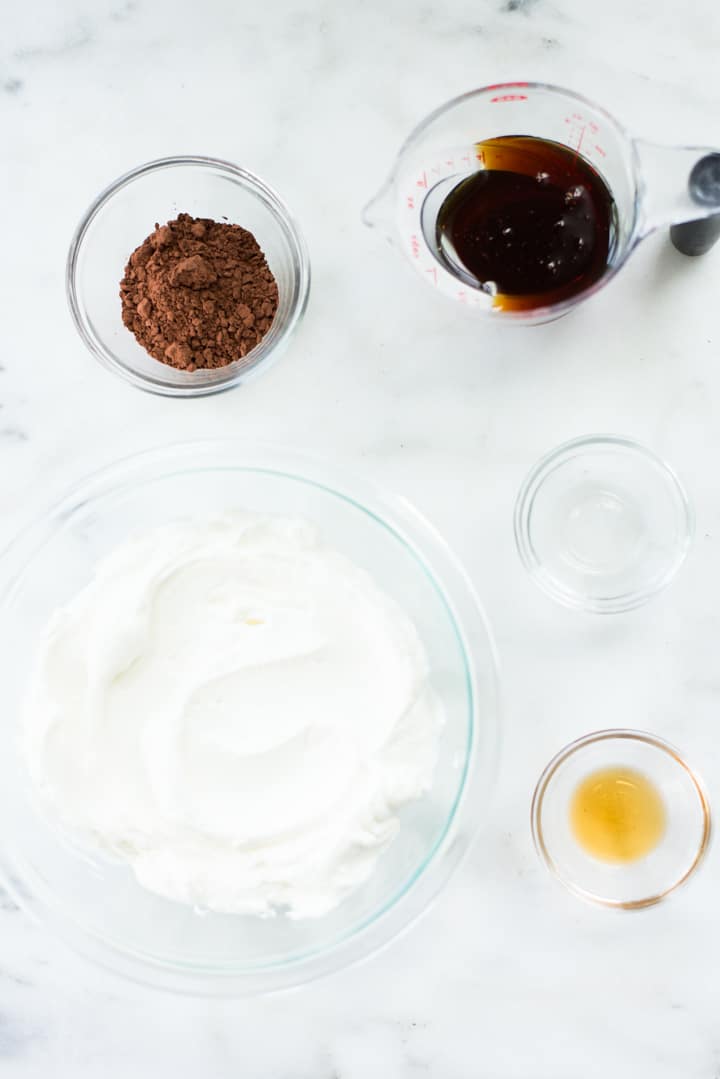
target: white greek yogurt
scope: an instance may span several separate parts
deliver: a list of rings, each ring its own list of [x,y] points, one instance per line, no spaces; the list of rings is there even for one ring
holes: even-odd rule
[[[315,528],[301,520],[241,515],[165,526],[126,544],[101,562],[88,586],[52,616],[43,639],[26,708],[25,737],[30,774],[46,808],[58,822],[98,848],[128,860],[141,886],[166,897],[216,911],[265,914],[281,909],[296,917],[322,915],[368,877],[398,829],[397,809],[430,788],[443,713],[429,684],[426,655],[412,622],[363,569],[321,543]]]

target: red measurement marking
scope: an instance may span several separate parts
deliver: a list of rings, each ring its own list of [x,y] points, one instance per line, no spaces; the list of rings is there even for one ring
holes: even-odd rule
[[[508,94],[504,95],[499,95],[491,98],[490,103],[510,102],[525,101],[528,99],[527,95],[517,94]]]
[[[576,130],[568,133],[568,145],[579,154],[588,126],[593,133],[597,132],[597,124],[586,122],[582,114],[578,113],[573,113],[564,118],[564,122]]]
[[[415,206],[415,201],[413,196],[408,196],[407,199],[407,208],[412,210]]]
[[[501,89],[509,89],[517,87],[525,87],[529,86],[529,82],[515,82],[511,83],[492,84],[484,88],[489,91]]]
[[[419,241],[417,235],[413,234],[411,237],[411,251],[414,258],[419,258],[420,248]]]
[[[588,126],[592,134],[596,135],[599,129],[597,124],[591,121]]]
[[[596,144],[594,148],[597,152],[597,153],[604,157],[606,156],[606,152],[601,146],[597,145]]]
[[[425,272],[429,274],[433,277],[433,281],[436,286],[437,284],[437,269],[434,267],[425,271]]]
[[[471,160],[470,156],[468,155],[462,155],[464,156],[460,159],[465,163],[470,164]]]
[[[454,167],[454,160],[446,160],[445,163],[448,167]]]
[[[460,302],[465,303],[467,302],[467,293],[464,291],[460,291],[457,293],[457,297]]]
[[[416,181],[417,185],[423,188],[427,188],[428,184],[426,172],[423,172],[421,178]]]

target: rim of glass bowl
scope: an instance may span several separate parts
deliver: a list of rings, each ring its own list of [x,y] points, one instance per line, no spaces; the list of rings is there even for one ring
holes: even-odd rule
[[[542,456],[531,469],[523,482],[516,499],[514,515],[514,531],[517,549],[523,564],[531,577],[548,596],[568,608],[602,614],[623,613],[637,608],[667,587],[681,567],[691,546],[695,528],[694,512],[684,487],[677,474],[665,460],[640,443],[628,437],[610,434],[590,434],[566,441]],[[651,585],[635,591],[616,596],[592,599],[564,589],[545,569],[533,545],[530,525],[535,500],[545,481],[570,455],[606,446],[615,447],[642,456],[667,478],[678,497],[678,503],[682,508],[685,525],[685,533],[682,544],[664,575]]]
[[[372,518],[403,545],[429,579],[448,612],[463,655],[467,685],[469,732],[464,771],[456,798],[443,831],[428,855],[383,907],[314,954],[301,954],[261,967],[184,964],[132,951],[85,928],[66,910],[58,909],[35,873],[31,884],[4,841],[0,846],[0,878],[21,907],[47,925],[75,951],[118,974],[147,985],[195,995],[240,996],[270,992],[303,984],[370,956],[413,923],[438,894],[465,855],[481,823],[497,773],[500,743],[500,698],[497,654],[487,617],[465,569],[432,524],[403,496],[381,490],[370,481],[351,475],[320,458],[274,446],[248,446],[236,439],[178,443],[130,455],[93,473],[74,485],[62,499],[25,528],[0,555],[0,615],[39,551],[78,508],[92,500],[101,500],[131,486],[157,482],[184,472],[227,471],[268,472],[313,485],[349,503]],[[477,673],[472,657],[480,650],[487,657],[482,696],[492,704],[482,716],[482,735],[478,729]]]
[[[712,833],[712,821],[710,805],[703,783],[678,749],[666,740],[648,732],[624,728],[612,728],[590,733],[568,744],[555,755],[544,769],[536,785],[531,806],[531,826],[533,839],[538,856],[553,876],[572,894],[594,904],[618,910],[640,910],[657,904],[671,895],[694,874],[708,850]],[[542,814],[545,795],[559,769],[576,753],[595,743],[609,740],[627,740],[641,742],[667,754],[687,773],[696,791],[703,813],[703,831],[697,852],[691,864],[675,882],[657,894],[635,900],[612,900],[587,890],[568,877],[561,873],[546,844],[542,824]]]
[[[201,155],[177,155],[153,160],[124,173],[97,196],[81,219],[71,240],[66,263],[66,294],[74,324],[85,345],[103,366],[142,390],[169,397],[199,397],[223,392],[248,380],[266,369],[277,359],[307,308],[311,277],[308,250],[298,223],[276,191],[252,172],[225,160]],[[165,381],[161,374],[144,376],[126,366],[93,333],[78,298],[76,278],[78,260],[88,229],[101,209],[129,184],[149,173],[173,167],[194,167],[209,168],[229,174],[263,202],[286,237],[291,253],[293,268],[293,293],[288,316],[278,336],[268,344],[265,337],[249,354],[253,360],[231,374],[229,367],[222,369],[228,376],[211,385],[204,384],[181,386]]]

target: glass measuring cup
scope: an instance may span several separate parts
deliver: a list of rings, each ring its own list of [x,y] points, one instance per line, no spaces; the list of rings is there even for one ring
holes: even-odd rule
[[[556,319],[604,286],[623,265],[637,244],[658,227],[696,221],[719,214],[720,206],[715,200],[697,200],[687,182],[694,167],[709,154],[716,163],[718,153],[710,148],[664,146],[631,136],[608,112],[578,94],[543,83],[518,82],[489,86],[463,95],[438,108],[416,127],[401,149],[386,182],[362,213],[365,224],[383,231],[390,242],[404,254],[419,275],[439,293],[482,314],[532,325]],[[589,162],[606,184],[615,205],[607,264],[603,273],[584,290],[562,300],[524,310],[502,310],[491,291],[451,271],[438,253],[436,228],[439,210],[454,187],[483,167],[478,155],[477,144],[499,136],[531,136],[566,146]]]

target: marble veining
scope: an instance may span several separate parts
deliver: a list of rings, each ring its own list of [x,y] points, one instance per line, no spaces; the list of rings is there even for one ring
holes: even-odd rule
[[[237,434],[328,454],[409,497],[430,518],[463,560],[487,606],[502,660],[506,715],[505,752],[492,812],[461,871],[419,924],[367,963],[297,992],[263,1000],[201,1001],[155,994],[87,966],[0,893],[0,1076],[4,1079],[153,1079],[157,1076],[272,1079],[720,1079],[719,854],[714,848],[698,878],[669,904],[644,914],[617,917],[582,905],[553,885],[535,858],[528,829],[529,798],[538,773],[564,741],[610,722],[647,727],[677,743],[700,765],[712,798],[720,788],[718,641],[720,637],[720,340],[717,317],[720,247],[703,259],[685,260],[659,234],[643,244],[613,284],[569,319],[528,331],[479,326],[434,303],[380,239],[360,225],[360,209],[381,183],[404,136],[430,108],[476,85],[534,78],[569,86],[601,103],[631,130],[662,141],[720,145],[720,14],[714,0],[697,0],[691,10],[650,0],[450,0],[442,5],[401,0],[284,0],[259,6],[236,0],[37,0],[8,6],[0,39],[0,119],[3,135],[3,256],[0,262],[0,544],[77,477],[127,453],[175,439]],[[219,398],[186,402],[146,397],[102,370],[79,342],[65,306],[63,262],[79,216],[103,186],[141,161],[176,152],[208,153],[247,165],[277,187],[306,231],[315,278],[306,319],[283,359],[260,380]],[[697,511],[697,538],[687,563],[669,592],[644,609],[604,621],[558,609],[530,583],[513,549],[512,506],[518,486],[538,455],[565,439],[597,430],[628,434],[667,456],[684,480]]]
[[[17,911],[19,909],[16,903],[5,889],[0,888],[0,910],[7,912]]]
[[[501,6],[501,11],[508,13],[521,12],[526,15],[529,14],[538,2],[538,0],[505,0]]]

